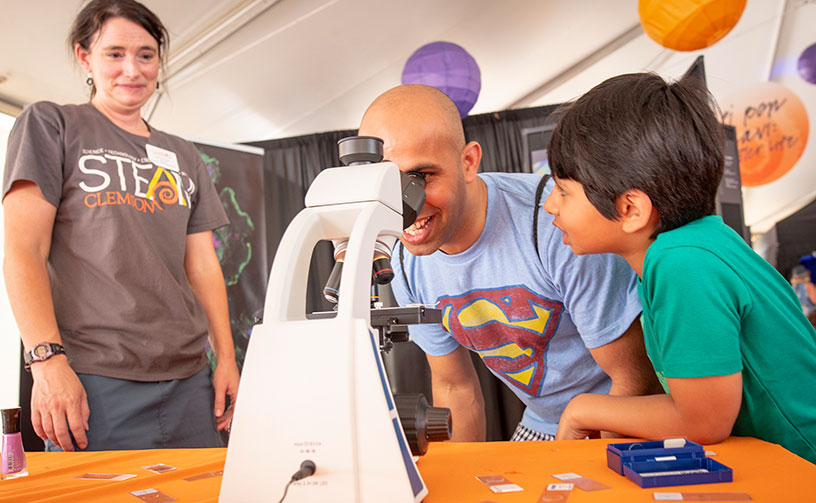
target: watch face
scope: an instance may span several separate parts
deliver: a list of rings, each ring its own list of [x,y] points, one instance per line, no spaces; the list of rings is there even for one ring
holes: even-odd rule
[[[48,353],[48,347],[43,345],[39,345],[34,348],[34,353],[36,357],[41,358],[45,357]]]

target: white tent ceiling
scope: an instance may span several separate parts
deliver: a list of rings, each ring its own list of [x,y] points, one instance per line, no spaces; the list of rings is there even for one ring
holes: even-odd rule
[[[368,0],[145,0],[145,4],[157,13],[172,33],[168,73],[168,93],[161,96],[150,119],[157,127],[184,134],[228,142],[268,139],[329,130],[355,127],[365,106],[382,91],[399,83],[402,68],[408,56],[422,44],[437,40],[453,41],[465,47],[476,59],[482,71],[482,91],[473,113],[505,109],[580,59],[602,49],[619,35],[639,29],[636,0],[587,0],[576,2],[553,0],[415,0],[411,2]],[[22,105],[45,98],[62,103],[86,100],[84,78],[73,63],[65,43],[68,28],[81,3],[76,0],[35,0],[27,2],[5,1],[0,37],[4,47],[21,47],[4,55],[0,70],[7,80],[0,85],[0,96]],[[645,63],[661,50],[654,43],[640,59]]]
[[[151,123],[160,129],[195,138],[224,143],[271,139],[331,130],[355,128],[365,107],[376,95],[400,82],[401,69],[412,52],[425,43],[443,39],[461,45],[473,55],[482,70],[482,90],[472,113],[556,103],[574,98],[609,76],[633,71],[652,70],[666,77],[679,77],[699,54],[705,54],[709,86],[718,100],[750,84],[768,80],[775,65],[795,57],[814,39],[816,0],[750,0],[738,25],[720,42],[703,52],[679,53],[664,49],[647,37],[640,28],[636,0],[413,0],[409,2],[394,0],[142,0],[162,18],[172,35],[166,87],[145,109]],[[81,0],[0,0],[3,13],[0,23],[0,44],[4,48],[0,66],[0,112],[36,101],[79,102],[88,99],[84,78],[65,43],[70,23],[82,4]],[[756,197],[747,192],[746,221],[762,226],[814,195],[816,186],[811,180],[790,197],[771,194],[763,186]],[[804,84],[803,93],[794,88],[816,118],[815,86]],[[802,158],[812,168],[816,154],[810,147]],[[798,80],[783,72],[773,77],[780,82]]]

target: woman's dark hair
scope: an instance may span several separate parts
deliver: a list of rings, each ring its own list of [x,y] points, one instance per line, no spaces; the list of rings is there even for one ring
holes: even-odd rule
[[[715,112],[716,107],[704,84],[697,77],[687,77],[670,84],[657,75],[648,73],[622,75],[608,79],[577,100],[556,112],[559,119],[548,146],[548,161],[555,177],[574,180],[582,184],[588,199],[603,216],[611,220],[620,219],[615,203],[628,189],[642,190],[650,199],[660,218],[660,223],[653,236],[714,213],[716,195],[724,165],[724,134]]]
[[[164,67],[169,46],[169,34],[165,27],[157,16],[145,6],[134,0],[91,0],[79,13],[73,23],[68,39],[69,45],[72,50],[77,44],[88,52],[94,40],[106,21],[112,18],[121,17],[141,26],[156,40],[158,47],[158,53],[160,64]],[[95,85],[91,91],[91,96],[95,95]]]

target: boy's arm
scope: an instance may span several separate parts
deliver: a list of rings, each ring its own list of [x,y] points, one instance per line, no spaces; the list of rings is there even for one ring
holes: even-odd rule
[[[556,440],[581,439],[598,430],[614,431],[626,436],[649,439],[662,439],[674,437],[684,437],[697,443],[708,444],[720,442],[730,435],[740,409],[742,396],[742,376],[740,372],[723,376],[688,378],[667,378],[670,394],[666,395],[634,396],[616,396],[593,394],[582,394],[572,400],[562,415],[556,436]]]

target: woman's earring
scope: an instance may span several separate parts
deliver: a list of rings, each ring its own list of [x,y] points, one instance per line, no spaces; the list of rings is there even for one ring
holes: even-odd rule
[[[94,85],[93,76],[91,72],[88,72],[86,82],[88,86],[92,86]]]

